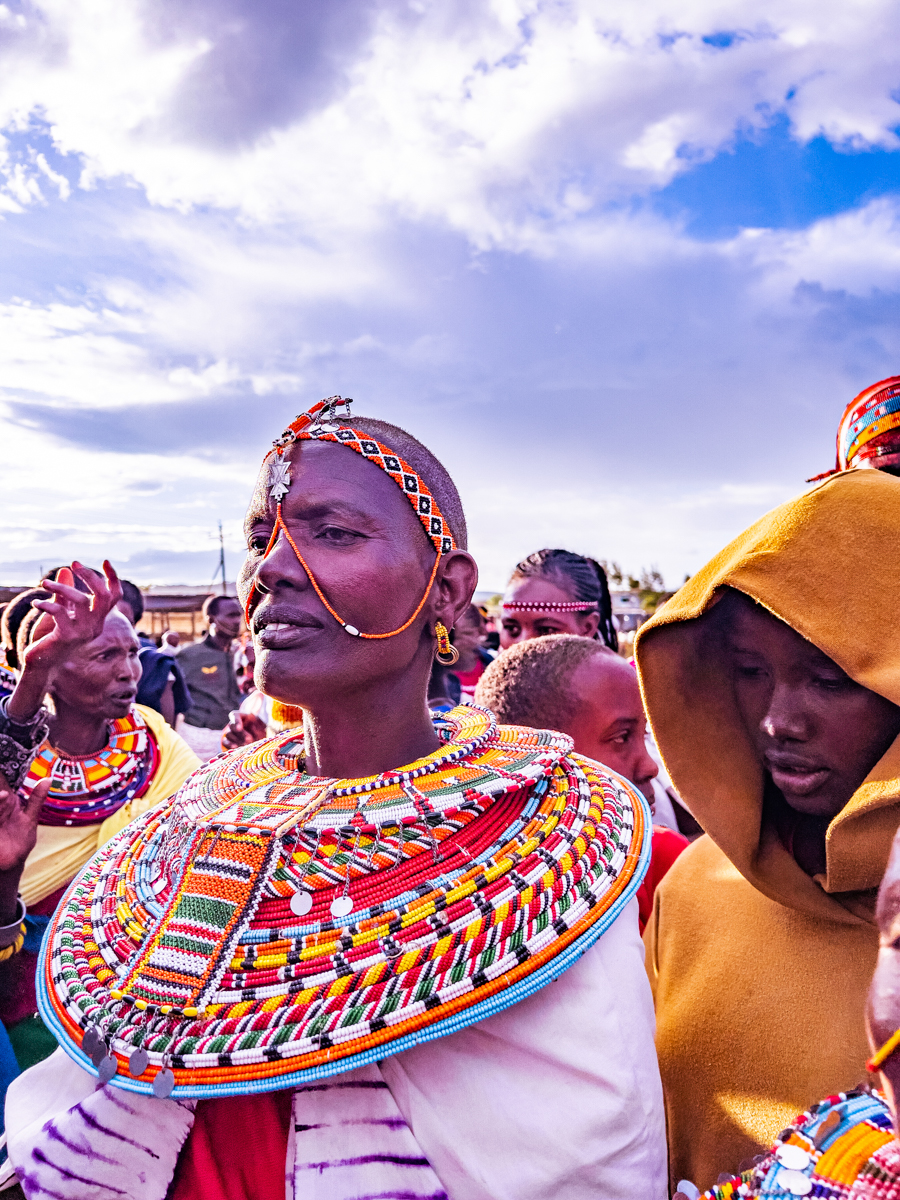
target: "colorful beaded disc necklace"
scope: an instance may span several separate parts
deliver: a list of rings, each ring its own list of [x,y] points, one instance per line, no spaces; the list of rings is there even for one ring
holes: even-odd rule
[[[23,784],[26,793],[49,775],[52,785],[41,811],[40,824],[48,826],[69,826],[102,822],[134,798],[143,794],[151,783],[159,763],[159,751],[152,733],[138,711],[133,708],[127,716],[109,722],[109,741],[104,748],[93,754],[78,756],[66,755],[45,740],[33,761]]]
[[[38,974],[40,1011],[67,1053],[106,1082],[134,1091],[198,1098],[286,1088],[346,1070],[481,1020],[543,987],[575,961],[611,923],[638,888],[649,858],[650,823],[645,801],[629,784],[571,751],[571,740],[557,733],[498,726],[487,711],[465,706],[436,719],[440,749],[404,768],[366,779],[338,780],[307,775],[297,730],[225,754],[191,777],[174,800],[133,822],[101,850],[69,888],[45,939]]]

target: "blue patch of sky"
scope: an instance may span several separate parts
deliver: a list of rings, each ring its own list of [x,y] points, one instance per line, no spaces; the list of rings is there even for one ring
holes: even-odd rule
[[[879,196],[900,192],[900,152],[876,148],[863,150],[834,146],[821,135],[804,144],[792,138],[787,118],[781,116],[759,135],[740,137],[734,145],[708,161],[692,166],[652,198],[652,206],[664,216],[685,219],[687,234],[701,240],[731,237],[742,228],[804,228],[817,220],[859,206]]]

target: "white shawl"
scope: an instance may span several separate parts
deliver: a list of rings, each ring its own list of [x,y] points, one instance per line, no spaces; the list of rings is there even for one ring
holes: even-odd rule
[[[286,1170],[286,1200],[348,1200],[352,1197],[403,1196],[418,1200],[665,1200],[667,1193],[663,1103],[653,1041],[653,1010],[637,925],[636,901],[632,901],[592,948],[555,982],[509,1009],[461,1031],[295,1091]],[[163,1101],[97,1084],[61,1050],[17,1079],[8,1090],[6,1113],[9,1153],[29,1200],[163,1200],[193,1120],[194,1102]]]

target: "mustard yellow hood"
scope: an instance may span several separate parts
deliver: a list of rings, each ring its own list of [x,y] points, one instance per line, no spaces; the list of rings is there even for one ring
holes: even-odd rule
[[[827,830],[827,876],[817,882],[805,874],[762,820],[763,771],[739,716],[724,664],[715,650],[703,618],[728,586],[752,597],[822,650],[859,683],[900,705],[900,479],[869,469],[842,473],[767,514],[721,551],[642,627],[635,642],[638,674],[654,734],[672,780],[700,824],[750,883],[785,906],[855,924],[855,894],[877,889],[900,818],[900,737],[891,747]]]

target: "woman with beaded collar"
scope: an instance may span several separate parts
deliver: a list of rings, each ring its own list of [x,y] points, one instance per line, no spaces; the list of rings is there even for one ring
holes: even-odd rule
[[[407,1195],[462,1200],[664,1196],[664,1133],[645,978],[632,908],[647,857],[649,824],[644,801],[554,734],[498,728],[485,711],[464,707],[431,721],[425,696],[433,656],[450,651],[448,632],[469,603],[477,580],[456,490],[441,465],[412,437],[380,422],[337,417],[338,397],[296,418],[266,459],[247,519],[249,555],[239,584],[256,645],[256,680],[267,693],[305,710],[304,728],[228,753],[199,772],[165,811],[137,821],[90,864],[59,907],[41,969],[41,1004],[62,1045],[54,1059],[19,1078],[11,1091],[9,1151],[26,1195],[273,1200],[286,1194],[313,1198]],[[91,912],[87,942],[79,924]]]
[[[34,1017],[37,1011],[34,981],[39,940],[66,886],[100,846],[138,815],[174,794],[200,761],[156,712],[134,704],[141,669],[138,642],[130,623],[116,608],[122,590],[112,567],[106,563],[106,577],[75,563],[39,588],[21,593],[4,611],[2,630],[7,655],[17,671],[13,693],[0,700],[0,768],[5,786],[18,791],[25,803],[39,787],[43,802],[34,809],[37,825],[14,866],[0,885],[0,924],[25,929],[12,944],[19,950],[0,961],[0,1019],[8,1029],[20,1063],[27,1064],[55,1049],[55,1040]]]

